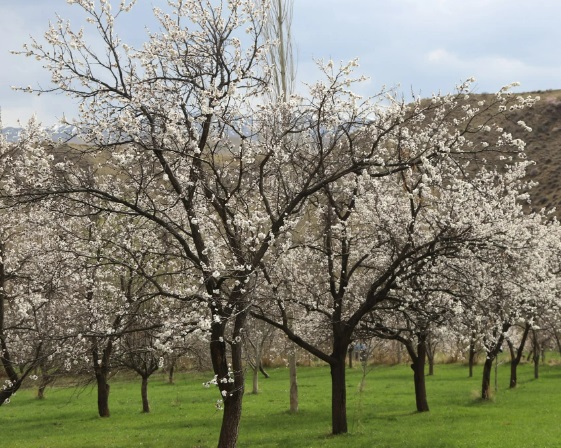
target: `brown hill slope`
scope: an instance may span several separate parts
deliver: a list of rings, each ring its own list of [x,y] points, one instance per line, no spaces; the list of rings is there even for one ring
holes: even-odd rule
[[[516,139],[521,139],[526,142],[526,153],[529,160],[536,163],[527,170],[527,178],[538,183],[530,192],[532,210],[556,208],[556,216],[561,220],[561,90],[542,91],[521,93],[512,93],[516,96],[539,96],[540,100],[535,103],[533,107],[520,110],[511,110],[501,117],[493,120]],[[466,102],[475,107],[480,100],[484,100],[488,103],[492,102],[494,94],[470,94]],[[499,160],[500,154],[492,150],[484,154],[484,158],[492,165],[500,166],[504,163]],[[522,121],[532,128],[532,132],[526,132],[517,122]],[[485,140],[485,134],[481,133],[472,136],[473,141]],[[485,112],[481,115],[483,119],[492,117]],[[480,158],[476,155],[474,160]]]
[[[526,152],[529,159],[536,163],[528,171],[528,178],[539,183],[530,192],[532,201],[531,208],[536,210],[555,207],[557,217],[561,220],[561,89],[515,94],[524,96],[528,95],[539,96],[540,100],[531,108],[510,112],[500,125],[507,131],[512,133],[514,137],[523,139],[526,143]],[[63,145],[56,150],[57,157],[73,154],[73,158],[78,157],[71,145]],[[492,100],[493,94],[471,94],[466,102],[474,104],[482,99]],[[523,131],[517,123],[520,119],[532,128],[532,132],[528,133]],[[90,158],[74,161],[78,163],[97,164]],[[486,155],[490,162],[500,164],[491,153]],[[479,138],[474,136],[475,141]]]
[[[561,218],[561,90],[541,92],[531,92],[535,95],[539,95],[541,99],[533,108],[517,112],[517,118],[523,121],[532,128],[532,132],[521,136],[527,142],[526,151],[529,159],[534,161],[536,165],[528,170],[528,177],[538,182],[537,186],[531,190],[532,208],[537,209],[544,207],[557,207],[557,216]]]

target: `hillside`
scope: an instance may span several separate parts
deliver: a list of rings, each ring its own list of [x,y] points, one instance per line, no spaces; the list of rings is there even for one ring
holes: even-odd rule
[[[534,107],[520,111],[509,113],[508,121],[501,123],[505,130],[512,133],[516,138],[521,138],[527,143],[526,150],[529,159],[537,164],[528,170],[528,178],[539,183],[531,192],[532,202],[531,206],[533,210],[555,207],[557,216],[561,220],[561,89],[517,94],[522,95],[530,94],[541,98]],[[62,141],[67,140],[74,130],[67,127],[56,126],[46,130],[54,140]],[[7,136],[8,141],[15,141],[21,129],[17,128],[3,128],[2,133]],[[476,102],[484,98],[489,99],[492,94],[471,94],[468,102]],[[516,123],[521,119],[532,128],[532,132],[526,133]],[[60,147],[58,152],[66,152]]]
[[[529,169],[528,177],[539,183],[531,192],[533,209],[557,207],[557,216],[561,218],[561,90],[542,92],[532,92],[532,94],[539,95],[541,99],[533,108],[521,111],[516,114],[516,118],[522,120],[533,129],[531,133],[524,134],[523,138],[527,144],[526,151],[530,160],[534,161],[536,165]],[[508,125],[504,128],[514,130],[513,125]]]

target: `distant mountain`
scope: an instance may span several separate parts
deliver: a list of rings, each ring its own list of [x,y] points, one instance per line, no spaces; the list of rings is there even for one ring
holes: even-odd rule
[[[76,132],[76,128],[71,125],[54,125],[45,129],[48,134],[54,141],[67,142],[82,142],[78,137],[75,137]],[[6,137],[9,142],[13,142],[17,141],[22,130],[22,128],[14,127],[4,127],[1,132]]]

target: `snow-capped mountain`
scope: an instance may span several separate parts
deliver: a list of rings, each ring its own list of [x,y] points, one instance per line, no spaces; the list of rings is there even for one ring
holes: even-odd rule
[[[45,130],[51,139],[55,141],[68,142],[80,142],[79,138],[75,136],[76,134],[76,130],[75,126],[69,125],[64,125],[58,124],[45,128]],[[18,140],[20,132],[22,131],[22,128],[16,127],[6,127],[1,130],[2,134],[6,136],[6,139],[10,142],[14,142]]]

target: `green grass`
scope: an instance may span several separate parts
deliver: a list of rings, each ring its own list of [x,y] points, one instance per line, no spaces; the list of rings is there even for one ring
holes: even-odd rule
[[[288,372],[285,368],[270,369],[271,379],[260,379],[261,394],[245,396],[239,447],[391,447],[426,448],[461,447],[561,447],[561,366],[541,366],[540,379],[534,381],[532,366],[528,364],[519,367],[519,388],[508,390],[508,363],[499,368],[499,391],[491,402],[484,403],[477,398],[480,384],[481,367],[476,369],[474,378],[467,378],[467,367],[459,365],[436,365],[435,377],[427,377],[428,400],[432,411],[422,414],[416,413],[411,370],[406,365],[373,367],[367,376],[363,393],[357,389],[361,379],[361,369],[348,370],[347,395],[349,434],[335,437],[330,435],[330,371],[324,367],[300,368],[298,373],[300,396],[300,412],[297,416],[288,414]],[[213,407],[218,393],[201,385],[213,375],[186,374],[178,378],[175,385],[166,384],[163,376],[155,376],[150,385],[152,414],[140,414],[139,381],[113,380],[110,401],[112,416],[107,419],[98,418],[96,412],[96,394],[94,389],[53,388],[47,391],[47,398],[42,401],[36,400],[32,389],[19,391],[10,404],[0,407],[1,446],[6,448],[63,447],[216,447],[222,413]]]

